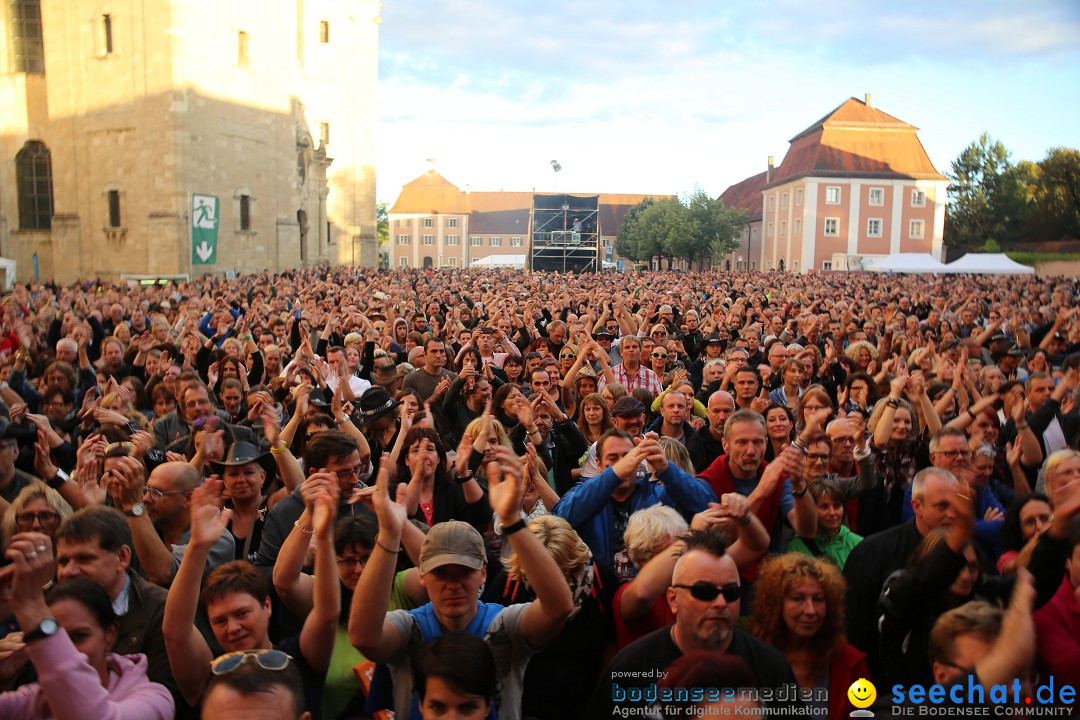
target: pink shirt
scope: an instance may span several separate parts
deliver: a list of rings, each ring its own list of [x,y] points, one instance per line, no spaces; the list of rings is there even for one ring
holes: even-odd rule
[[[0,695],[0,718],[46,720],[172,720],[175,712],[174,700],[164,686],[147,680],[148,661],[144,655],[108,655],[109,678],[107,687],[102,686],[98,673],[75,647],[66,632],[62,629],[55,635],[30,644],[27,652],[37,671],[39,682],[25,685]]]

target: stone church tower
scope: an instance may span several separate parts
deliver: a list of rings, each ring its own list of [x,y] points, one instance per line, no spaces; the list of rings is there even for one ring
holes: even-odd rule
[[[0,256],[16,260],[20,280],[56,278],[199,275],[205,272],[278,270],[318,264],[375,265],[377,258],[374,162],[379,3],[373,0],[0,0]],[[217,245],[210,264],[201,264],[191,242],[193,194],[218,198]]]

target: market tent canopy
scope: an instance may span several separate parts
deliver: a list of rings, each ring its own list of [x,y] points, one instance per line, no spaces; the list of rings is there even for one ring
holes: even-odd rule
[[[472,267],[500,267],[521,268],[525,267],[526,255],[489,255],[489,256],[474,260],[471,264]]]
[[[1015,262],[1004,254],[986,253],[969,253],[947,265],[945,272],[954,273],[989,274],[1034,274],[1034,268]]]
[[[929,253],[896,253],[885,258],[881,258],[866,267],[866,270],[874,272],[914,273],[938,273],[947,272],[947,266],[934,259]]]

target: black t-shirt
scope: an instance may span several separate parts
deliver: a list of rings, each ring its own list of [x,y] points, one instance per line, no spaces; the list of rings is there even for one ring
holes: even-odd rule
[[[325,674],[320,674],[314,671],[303,656],[300,644],[300,635],[293,635],[275,644],[275,649],[285,652],[292,657],[294,663],[300,672],[304,687],[305,709],[311,713],[312,720],[320,720]]]
[[[628,645],[613,658],[595,690],[585,716],[590,720],[607,720],[632,707],[636,717],[642,717],[646,707],[656,704],[652,699],[657,696],[662,672],[682,656],[682,652],[672,639],[672,625],[651,633]],[[759,689],[769,688],[778,693],[783,689],[794,698],[790,701],[762,702],[765,707],[782,707],[798,705],[796,680],[788,662],[780,651],[745,632],[735,629],[727,652],[744,660]],[[643,699],[631,701],[630,697],[637,697],[637,690],[641,691]]]
[[[623,550],[625,546],[624,536],[628,525],[631,509],[630,498],[623,500],[612,500],[615,521],[614,522],[613,543],[614,551],[617,553]],[[609,561],[609,558],[604,558],[603,561]]]
[[[609,566],[594,562],[594,577],[591,591],[582,599],[579,610],[566,624],[557,636],[541,650],[532,656],[526,669],[522,699],[522,717],[546,720],[565,720],[582,717],[598,679],[598,669],[602,667],[608,645],[614,645],[616,638],[612,607],[618,580]],[[485,589],[482,601],[507,605],[535,600],[535,593],[523,584],[510,581],[504,569]]]

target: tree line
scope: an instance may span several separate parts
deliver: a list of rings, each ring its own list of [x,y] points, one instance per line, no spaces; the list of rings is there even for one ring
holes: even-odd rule
[[[1013,249],[1026,243],[1072,240],[1080,240],[1080,150],[1062,147],[1050,149],[1043,160],[1012,162],[1010,150],[984,132],[952,161],[944,241],[949,246],[990,251]]]
[[[695,263],[704,268],[706,261],[737,250],[740,245],[737,239],[746,225],[748,215],[743,210],[726,207],[722,201],[709,197],[700,187],[691,194],[682,198],[671,197],[656,199],[648,198],[628,211],[617,234],[615,249],[620,256],[634,261],[647,262],[654,258],[666,261],[669,268],[673,259],[686,259],[693,268]]]

